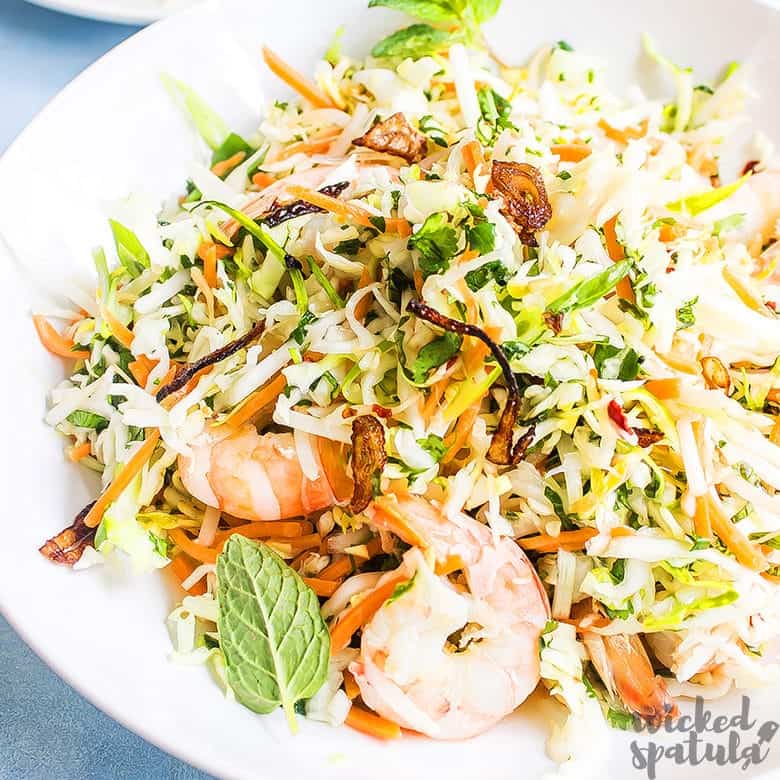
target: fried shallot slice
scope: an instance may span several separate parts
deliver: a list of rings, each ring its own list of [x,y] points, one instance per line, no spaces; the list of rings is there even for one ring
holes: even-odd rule
[[[349,508],[351,513],[356,514],[363,511],[373,499],[375,481],[381,474],[387,460],[384,429],[380,421],[372,415],[365,415],[354,418],[352,425],[352,466],[354,486]]]
[[[72,524],[47,541],[39,548],[39,552],[50,561],[58,564],[72,566],[81,558],[85,548],[91,544],[94,540],[96,529],[88,526],[83,522],[95,502],[93,501],[81,510],[75,518]]]
[[[552,217],[552,209],[546,191],[541,172],[530,164],[493,160],[491,172],[491,181],[496,191],[502,195],[505,202],[501,212],[512,225],[524,245],[537,246],[535,233],[543,228]]]
[[[387,119],[376,124],[362,136],[353,140],[353,145],[365,147],[378,152],[393,154],[403,158],[410,163],[416,162],[423,158],[427,151],[427,137],[410,125],[403,113],[397,112]]]

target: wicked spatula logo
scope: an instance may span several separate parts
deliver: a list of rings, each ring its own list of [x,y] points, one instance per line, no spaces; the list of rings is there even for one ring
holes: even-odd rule
[[[750,698],[743,696],[739,713],[714,715],[705,705],[703,699],[697,697],[693,714],[680,716],[676,720],[668,719],[660,726],[652,727],[637,719],[633,729],[644,736],[631,741],[632,763],[635,769],[645,772],[649,780],[662,776],[664,764],[699,766],[703,765],[732,766],[747,770],[764,762],[769,754],[771,742],[780,728],[780,724],[771,720],[760,723],[750,717]],[[659,740],[653,738],[661,731],[680,737],[670,744],[668,739]]]

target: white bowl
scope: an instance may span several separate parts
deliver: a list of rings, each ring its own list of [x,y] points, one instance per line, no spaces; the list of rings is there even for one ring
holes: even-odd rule
[[[11,623],[44,660],[91,701],[137,733],[187,761],[222,777],[394,778],[534,778],[554,768],[543,752],[549,714],[560,711],[546,696],[535,695],[511,718],[479,739],[450,745],[408,736],[394,744],[381,744],[348,730],[304,722],[300,735],[292,739],[281,715],[261,717],[226,699],[204,670],[173,666],[166,658],[170,650],[164,620],[174,598],[159,576],[134,578],[102,568],[76,573],[51,565],[36,552],[42,541],[66,525],[97,489],[62,458],[63,441],[42,423],[47,390],[63,376],[63,368],[37,344],[30,318],[30,311],[50,309],[61,281],[91,274],[90,248],[109,239],[101,203],[142,188],[159,199],[181,190],[195,148],[193,135],[159,85],[158,73],[168,71],[197,87],[240,132],[254,126],[262,98],[285,92],[261,64],[259,48],[264,41],[306,72],[325,49],[336,26],[346,24],[345,46],[359,53],[404,19],[382,9],[370,11],[350,0],[206,3],[152,26],[118,47],[67,87],[29,127],[0,161],[0,254],[4,261],[4,351],[0,398],[6,421],[0,484],[5,501],[0,562],[0,606]],[[498,18],[488,26],[489,35],[505,58],[520,62],[542,41],[565,39],[577,47],[609,58],[617,87],[640,78],[639,33],[650,32],[674,61],[695,66],[702,79],[711,79],[728,59],[752,60],[756,66],[756,84],[766,97],[757,113],[769,135],[780,138],[780,111],[771,86],[780,74],[773,54],[778,15],[749,0],[689,0],[672,4],[649,0],[559,0],[553,4],[506,0]],[[614,732],[608,755],[593,755],[592,766],[604,777],[647,777],[632,768],[631,735]],[[760,724],[775,712],[779,690],[752,693],[752,712]],[[685,778],[694,770],[665,759],[658,777]],[[704,765],[698,770],[709,778],[737,776],[741,769]],[[779,750],[752,772],[779,771]],[[713,712],[736,713],[738,698],[714,703]],[[684,736],[637,737],[640,747],[651,739],[673,745]]]
[[[193,0],[26,0],[29,2],[43,7],[77,16],[121,24],[144,25],[163,18],[192,4]]]

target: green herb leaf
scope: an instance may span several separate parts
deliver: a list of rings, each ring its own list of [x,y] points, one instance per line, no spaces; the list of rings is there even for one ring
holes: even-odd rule
[[[695,297],[685,302],[681,307],[676,310],[677,328],[679,330],[688,328],[694,325],[696,320],[693,308],[698,301],[698,296]]]
[[[593,360],[600,377],[607,379],[618,379],[624,381],[631,381],[637,378],[641,360],[640,356],[631,348],[621,348],[608,344],[598,344],[594,351]]]
[[[650,324],[649,314],[636,304],[626,299],[622,298],[618,300],[618,305],[621,311],[629,314],[642,323],[648,328]]]
[[[334,247],[333,251],[338,254],[352,256],[356,255],[359,252],[363,245],[358,238],[353,238],[341,241]]]
[[[168,558],[168,553],[169,543],[167,539],[164,539],[149,531],[149,537],[152,543],[154,549],[161,557]]]
[[[190,118],[204,141],[214,150],[218,149],[229,135],[229,129],[222,119],[191,87],[167,74],[162,74],[161,79],[166,89],[174,101]]]
[[[150,257],[134,232],[117,221],[110,218],[109,222],[120,262],[132,276],[137,276],[142,270],[150,267]]]
[[[228,681],[238,700],[248,708],[259,713],[270,713],[280,705],[284,708],[291,730],[296,731],[294,704],[315,694],[326,680],[330,650],[329,632],[321,616],[317,596],[277,554],[261,543],[236,535],[229,539],[217,562],[219,618],[218,623],[221,645],[225,658]]]
[[[476,292],[482,288],[491,281],[495,281],[500,286],[504,286],[511,277],[514,274],[508,270],[500,260],[495,260],[487,263],[479,268],[469,272],[465,276],[465,280],[470,290]]]
[[[558,49],[569,52],[573,52],[574,48],[565,40],[559,40],[556,45]]]
[[[502,0],[470,0],[469,4],[476,20],[478,24],[482,24],[495,16],[499,9]]]
[[[630,713],[612,708],[607,709],[607,719],[609,723],[613,728],[617,728],[623,730],[629,730],[633,728],[635,723],[634,716]]]
[[[374,215],[370,215],[369,220],[376,230],[381,233],[385,232],[386,226],[386,222],[383,216]]]
[[[487,221],[483,221],[466,228],[466,236],[469,247],[483,255],[487,254],[493,250],[495,246],[495,225]]]
[[[291,338],[295,340],[299,345],[303,344],[306,338],[309,326],[319,319],[308,309],[302,316],[296,328],[291,333]]]
[[[368,7],[386,7],[426,21],[437,23],[459,22],[459,14],[453,3],[448,0],[369,0]],[[455,0],[460,5],[461,3]]]
[[[67,421],[76,427],[95,430],[99,432],[103,430],[108,426],[109,422],[106,418],[101,415],[91,412],[83,410],[76,410],[66,417]]]
[[[548,308],[549,312],[556,313],[573,311],[577,309],[586,308],[602,298],[616,286],[628,273],[632,265],[632,260],[623,260],[613,264],[603,271],[590,278],[580,282],[553,302]]]
[[[419,131],[425,134],[432,142],[441,147],[446,148],[449,146],[445,131],[435,122],[432,115],[428,114],[420,118],[418,126]],[[397,202],[395,207],[397,208]]]
[[[517,129],[509,119],[512,108],[511,103],[493,90],[489,88],[481,88],[477,94],[481,115],[481,117],[477,124],[476,131],[478,138],[484,145],[492,146],[504,129]]]
[[[334,67],[341,58],[341,40],[345,31],[344,25],[340,25],[335,31],[330,44],[325,54],[325,60]]]
[[[431,371],[446,363],[459,352],[462,340],[460,335],[446,331],[442,336],[436,338],[421,348],[411,367],[413,381],[419,384],[425,382]]]
[[[212,166],[230,158],[242,151],[249,155],[255,150],[240,136],[236,133],[230,132],[220,146],[213,152],[211,162]]]
[[[456,231],[447,223],[447,215],[443,213],[437,213],[429,216],[425,221],[418,232],[409,238],[409,247],[417,249],[420,254],[420,268],[426,278],[430,275],[445,270],[449,267],[449,262],[458,251],[458,240]]]
[[[446,452],[448,448],[445,445],[442,438],[435,434],[429,434],[426,438],[417,439],[417,444],[419,444],[422,449],[429,453],[436,462],[439,462]]]
[[[443,49],[451,42],[452,37],[450,33],[444,30],[435,28],[427,24],[420,23],[412,25],[396,32],[385,38],[375,45],[371,52],[372,56],[378,58],[405,58],[410,57],[416,59]]]

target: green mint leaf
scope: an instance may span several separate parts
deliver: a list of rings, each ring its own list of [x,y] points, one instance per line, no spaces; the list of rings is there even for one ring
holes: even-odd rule
[[[420,23],[412,25],[396,32],[385,38],[375,45],[371,51],[372,56],[378,58],[405,58],[410,57],[416,59],[441,50],[447,47],[453,38],[448,31],[435,28],[427,24]]]
[[[110,218],[109,222],[113,236],[119,260],[126,270],[133,276],[137,276],[142,270],[150,267],[150,257],[134,232],[117,221]]]
[[[409,238],[409,247],[417,249],[420,254],[419,266],[425,277],[446,270],[449,266],[449,262],[458,251],[458,239],[456,231],[447,224],[447,215],[443,213],[437,213],[429,216],[425,221],[418,232]]]
[[[465,275],[465,280],[470,290],[475,292],[479,290],[491,281],[495,281],[497,285],[504,286],[513,274],[503,264],[500,260],[494,260],[489,262]]]
[[[698,301],[698,296],[695,297],[683,303],[681,307],[677,309],[676,313],[677,325],[677,329],[680,330],[688,328],[694,325],[696,320],[693,308]]]
[[[429,453],[436,462],[439,462],[446,452],[448,448],[445,445],[442,438],[435,434],[429,434],[428,436],[417,440],[417,444],[424,450]]]
[[[459,0],[452,2],[448,0],[369,0],[368,7],[385,7],[432,23],[456,23],[460,21],[460,15],[454,4],[460,5]]]
[[[477,124],[476,131],[479,140],[485,145],[490,146],[494,145],[500,134],[505,129],[518,129],[509,119],[512,108],[511,103],[493,90],[489,88],[481,88],[477,94],[481,117]]]
[[[613,264],[603,271],[590,278],[580,282],[553,302],[548,308],[549,312],[556,313],[573,311],[577,309],[586,308],[602,298],[616,286],[628,273],[632,264],[632,260],[624,260]]]
[[[108,426],[109,422],[106,418],[98,414],[83,410],[76,410],[66,417],[67,421],[76,427],[88,429],[93,429],[99,432],[103,430]]]
[[[466,228],[466,232],[467,242],[470,248],[476,251],[481,255],[487,254],[493,250],[495,246],[495,225],[487,221],[483,221]]]
[[[458,353],[460,349],[462,338],[456,333],[446,332],[441,336],[436,338],[421,348],[411,367],[413,381],[419,384],[425,382],[431,372],[448,361]]]
[[[557,177],[564,181],[566,181],[572,178],[572,174],[568,171],[563,170],[565,171],[558,172]]]
[[[266,714],[280,706],[284,708],[291,730],[296,730],[295,703],[313,696],[326,680],[330,651],[330,639],[328,629],[321,616],[317,596],[283,560],[267,546],[236,534],[229,539],[217,562],[217,572],[219,615],[218,624],[221,646],[225,659],[228,682],[242,704],[255,712]]]

